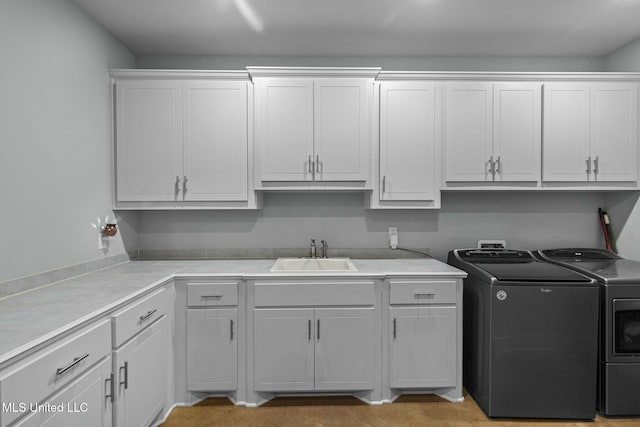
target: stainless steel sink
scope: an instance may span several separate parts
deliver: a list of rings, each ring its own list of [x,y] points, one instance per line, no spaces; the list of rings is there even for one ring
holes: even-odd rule
[[[274,263],[269,272],[329,272],[352,271],[357,271],[357,269],[353,263],[349,258],[278,258]]]

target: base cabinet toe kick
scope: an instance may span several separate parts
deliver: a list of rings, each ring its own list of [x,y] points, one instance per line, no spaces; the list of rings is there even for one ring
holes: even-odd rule
[[[238,406],[257,407],[278,396],[326,396],[351,395],[371,405],[390,403],[403,394],[435,394],[453,402],[462,401],[462,278],[436,278],[424,277],[373,279],[352,277],[346,278],[284,278],[257,280],[176,280],[176,401],[189,405],[208,397],[225,396]]]

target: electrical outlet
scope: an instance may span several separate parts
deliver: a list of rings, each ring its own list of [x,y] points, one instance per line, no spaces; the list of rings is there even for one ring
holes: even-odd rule
[[[397,227],[389,227],[389,245],[391,249],[396,249],[398,246],[398,236]]]

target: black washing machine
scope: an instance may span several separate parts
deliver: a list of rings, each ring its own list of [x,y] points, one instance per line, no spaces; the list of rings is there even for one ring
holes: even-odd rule
[[[467,272],[469,276],[464,280],[463,305],[463,381],[467,390],[489,417],[590,419],[595,418],[596,402],[599,286],[594,279],[557,265],[541,261],[529,251],[501,249],[460,249],[449,252],[448,263]]]
[[[569,248],[544,250],[537,252],[545,259],[573,269],[596,279],[601,284],[601,301],[598,402],[598,410],[603,414],[609,416],[640,416],[640,262],[625,259],[608,250],[585,248]]]

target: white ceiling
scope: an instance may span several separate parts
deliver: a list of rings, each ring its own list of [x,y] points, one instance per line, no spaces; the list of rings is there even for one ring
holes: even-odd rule
[[[74,0],[79,5],[136,54],[143,55],[217,55],[394,56],[474,56],[479,55],[504,56],[600,56],[608,54],[640,37],[640,0]]]

